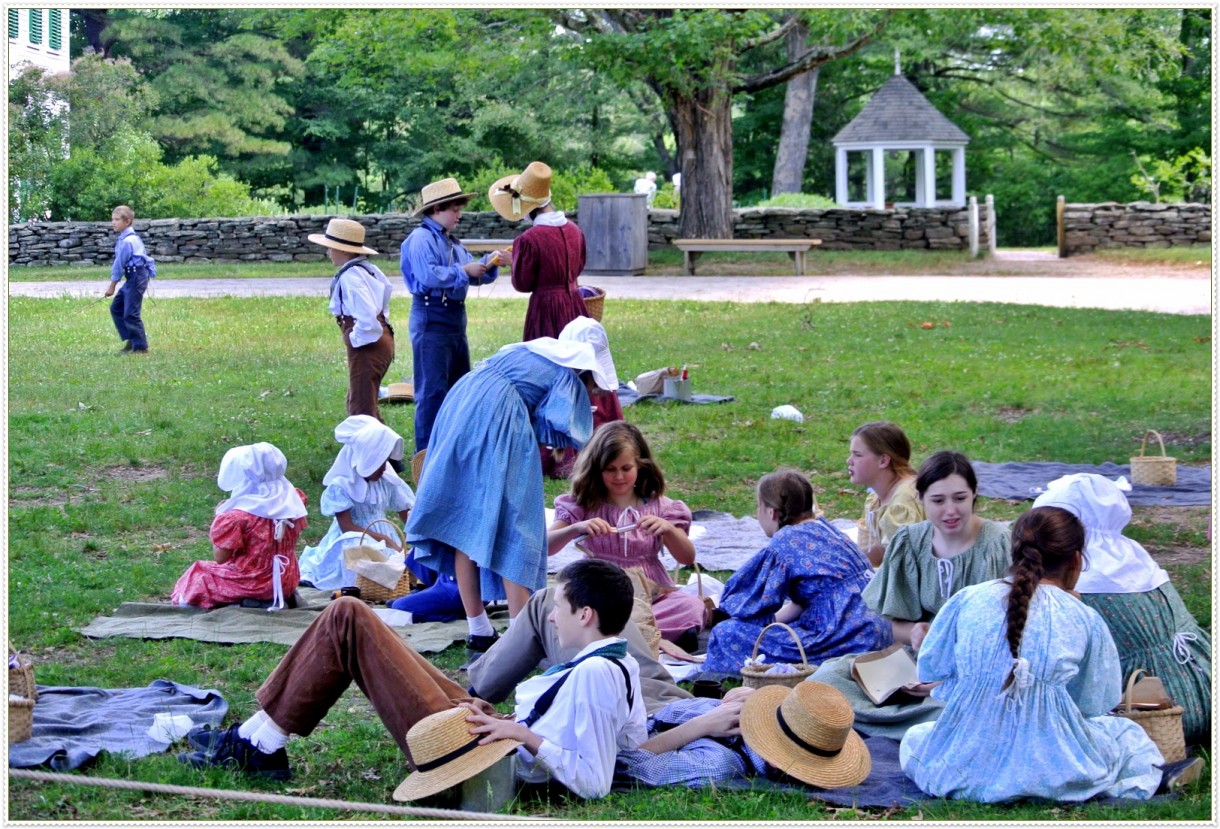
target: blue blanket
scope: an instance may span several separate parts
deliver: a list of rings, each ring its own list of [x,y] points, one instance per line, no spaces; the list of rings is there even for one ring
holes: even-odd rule
[[[1115,481],[1120,475],[1131,481],[1130,466],[1106,462],[1100,465],[1026,462],[990,463],[975,461],[973,466],[978,478],[979,494],[989,498],[1018,501],[1035,499],[1049,482],[1068,474],[1095,473]],[[1211,504],[1211,483],[1210,466],[1198,467],[1185,467],[1179,464],[1176,469],[1176,485],[1172,487],[1136,486],[1125,494],[1130,505],[1151,506],[1198,506]]]
[[[106,689],[91,687],[38,687],[38,697],[33,710],[32,738],[9,746],[9,766],[16,768],[48,767],[55,772],[79,768],[94,760],[100,752],[124,753],[133,758],[166,751],[171,744],[154,739],[147,733],[157,713],[165,713],[190,716],[195,725],[219,726],[228,709],[228,704],[217,690],[203,690],[159,678],[146,688]]]

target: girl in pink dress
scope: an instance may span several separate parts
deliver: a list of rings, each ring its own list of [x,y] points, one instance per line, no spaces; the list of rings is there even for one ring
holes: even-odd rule
[[[704,603],[698,596],[679,592],[659,558],[662,543],[678,563],[689,566],[695,562],[696,551],[688,535],[692,512],[683,502],[664,497],[664,477],[638,427],[621,420],[600,426],[578,457],[572,477],[572,493],[559,496],[555,502],[555,520],[548,531],[549,554],[554,554],[574,539],[591,556],[613,562],[622,567],[641,567],[648,578],[669,590],[654,598],[653,609],[662,637],[672,641],[692,630],[697,635],[704,622]]]
[[[300,580],[296,551],[297,540],[306,525],[304,495],[285,478],[286,458],[273,444],[264,442],[230,449],[222,460],[217,480],[220,488],[232,494],[217,506],[210,532],[214,560],[194,562],[177,582],[171,596],[172,603],[209,609],[250,599],[273,602],[274,607],[284,607],[284,598],[294,592]]]

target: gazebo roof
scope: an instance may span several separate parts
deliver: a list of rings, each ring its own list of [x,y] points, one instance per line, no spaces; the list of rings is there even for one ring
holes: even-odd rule
[[[932,105],[922,93],[905,77],[895,74],[888,79],[856,117],[833,138],[833,144],[847,143],[892,144],[912,141],[961,143],[970,141],[969,136]]]

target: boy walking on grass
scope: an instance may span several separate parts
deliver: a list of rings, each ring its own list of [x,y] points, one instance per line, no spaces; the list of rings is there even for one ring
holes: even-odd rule
[[[142,303],[149,279],[155,276],[155,263],[147,253],[143,242],[131,227],[134,220],[134,213],[131,207],[120,204],[112,213],[112,227],[119,235],[115,244],[115,256],[109,285],[103,297],[114,297],[110,309],[115,326],[124,345],[119,354],[133,354],[148,353],[148,343],[141,315]],[[125,278],[125,284],[114,295],[118,282]]]

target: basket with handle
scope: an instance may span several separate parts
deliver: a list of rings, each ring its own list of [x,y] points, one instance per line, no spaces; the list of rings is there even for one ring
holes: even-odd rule
[[[743,686],[756,689],[772,685],[776,685],[794,688],[814,673],[817,666],[809,665],[799,635],[787,624],[776,622],[764,626],[757,639],[751,656],[756,659],[764,635],[771,627],[780,627],[787,631],[796,643],[801,656],[801,664],[792,666],[796,670],[786,673],[767,674],[778,663],[743,666],[740,672],[743,679]]]
[[[33,711],[37,697],[37,692],[31,663],[12,648],[10,643],[8,730],[9,743],[18,743],[30,738],[32,731]]]
[[[33,668],[31,662],[17,651],[9,644],[10,663],[9,674],[9,693],[35,702],[38,696],[35,682]],[[11,667],[14,660],[18,663],[16,667]]]
[[[410,593],[413,586],[416,582],[414,575],[409,569],[405,569],[394,588],[389,588],[362,575],[357,572],[355,585],[360,591],[360,597],[366,601],[387,603]],[[398,536],[401,545],[405,547],[405,537],[401,529],[392,521],[387,518],[378,518],[369,524],[361,535],[360,543],[363,544],[364,538],[372,527],[378,524],[385,524],[392,528]]]
[[[1142,669],[1136,669],[1129,677],[1124,696],[1125,702],[1114,711],[1114,715],[1132,720],[1140,725],[1160,751],[1166,764],[1186,759],[1186,750],[1182,718],[1185,709],[1177,705],[1170,708],[1147,710],[1134,709],[1131,700],[1133,687],[1140,676],[1147,673]]]
[[[585,305],[588,316],[593,319],[599,322],[603,319],[604,303],[606,294],[605,290],[594,286],[581,286],[581,292]]]
[[[1147,430],[1142,438],[1139,455],[1130,458],[1132,484],[1144,486],[1174,486],[1176,482],[1176,458],[1167,456],[1162,436],[1156,430]],[[1155,435],[1161,450],[1161,456],[1145,455],[1148,434]]]

